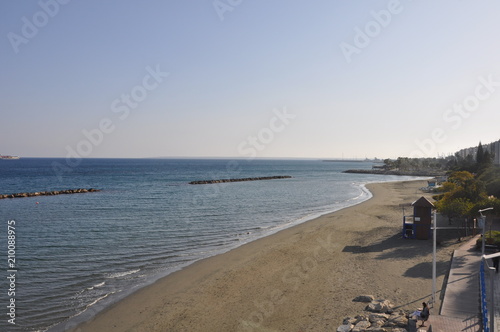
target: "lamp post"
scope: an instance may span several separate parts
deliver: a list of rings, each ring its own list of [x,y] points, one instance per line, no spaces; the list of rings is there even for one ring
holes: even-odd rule
[[[433,278],[432,287],[432,308],[434,308],[436,293],[436,247],[437,227],[437,214],[436,210],[434,210],[433,219],[433,252],[432,273],[432,280]]]
[[[494,303],[494,275],[491,268],[490,269],[490,278],[491,282],[490,289],[491,308],[489,308],[490,310],[490,331],[492,331],[493,332],[494,328],[494,310],[495,312]],[[484,261],[485,259],[485,234],[486,222],[485,217],[482,212],[488,211],[489,210],[493,210],[493,207],[488,208],[482,209],[478,211],[481,215],[479,223],[482,227],[482,255]]]
[[[477,212],[479,212],[481,216],[478,221],[479,225],[482,229],[481,234],[482,232],[482,255],[486,254],[485,253],[485,228],[486,226],[485,217],[482,213],[489,210],[493,210],[493,207],[489,207],[489,208],[482,209]]]

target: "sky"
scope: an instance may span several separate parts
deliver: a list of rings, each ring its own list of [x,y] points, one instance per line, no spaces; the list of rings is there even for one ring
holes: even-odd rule
[[[452,154],[460,149],[500,140],[500,46],[498,42],[500,1],[369,0],[365,1],[234,0],[148,1],[49,0],[29,1],[5,0],[0,2],[0,153],[25,157],[95,158],[212,157],[243,158],[355,158],[435,157]]]

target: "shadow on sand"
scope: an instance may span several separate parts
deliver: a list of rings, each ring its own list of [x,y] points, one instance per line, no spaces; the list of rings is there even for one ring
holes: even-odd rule
[[[361,245],[345,246],[343,252],[356,254],[373,253],[380,253],[373,258],[378,260],[391,259],[405,259],[412,260],[424,256],[432,255],[433,246],[432,239],[428,240],[403,239],[400,232],[384,239],[379,242],[365,246]],[[403,275],[404,277],[432,279],[432,261],[417,264],[408,269]],[[436,264],[437,272],[437,276],[446,275],[450,267],[450,261],[438,261]],[[440,236],[439,241],[440,245],[437,248],[438,250],[449,245],[456,243],[457,239],[453,235],[447,238]],[[387,227],[373,232],[376,234],[379,230],[380,233],[387,232]],[[455,264],[464,264],[459,259]]]

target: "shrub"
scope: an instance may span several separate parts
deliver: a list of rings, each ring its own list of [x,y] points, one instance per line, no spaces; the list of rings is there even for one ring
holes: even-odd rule
[[[486,231],[485,234],[485,238],[486,244],[490,244],[498,246],[496,247],[500,246],[500,231]],[[478,238],[478,239],[476,242],[476,248],[480,249],[482,246],[482,238]]]

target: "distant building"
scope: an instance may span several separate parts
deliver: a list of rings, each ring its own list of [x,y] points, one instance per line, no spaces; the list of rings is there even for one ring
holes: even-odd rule
[[[500,165],[500,140],[498,141],[487,144],[483,144],[483,147],[484,151],[489,151],[490,153],[493,157],[493,163],[497,165]],[[457,154],[463,158],[465,158],[469,155],[471,155],[475,160],[477,153],[478,146],[477,148],[477,146],[459,150]]]

